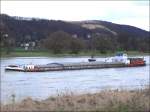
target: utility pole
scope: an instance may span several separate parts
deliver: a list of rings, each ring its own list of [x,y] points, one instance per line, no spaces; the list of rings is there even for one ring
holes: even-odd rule
[[[11,48],[10,43],[11,43],[9,39],[8,38],[9,35],[7,34],[3,34],[4,44],[5,49],[6,47],[6,54],[9,54],[10,52],[10,48],[11,50],[10,46]]]
[[[87,60],[89,60],[89,62],[94,61],[96,61],[96,59],[94,59],[94,56],[95,48],[94,48],[92,40],[93,40],[91,36],[92,35],[88,35],[87,37],[89,40],[91,53],[91,58]]]

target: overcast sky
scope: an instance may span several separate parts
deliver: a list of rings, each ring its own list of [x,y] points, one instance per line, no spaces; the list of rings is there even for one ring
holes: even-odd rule
[[[148,0],[146,1],[1,1],[1,13],[3,13],[7,14],[11,16],[34,17],[42,18],[46,19],[65,20],[69,21],[90,20],[101,20],[108,21],[120,24],[125,24],[135,26],[146,30],[149,31],[149,2]]]

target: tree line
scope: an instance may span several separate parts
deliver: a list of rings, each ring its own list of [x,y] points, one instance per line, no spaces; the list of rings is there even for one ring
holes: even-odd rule
[[[110,36],[106,34],[93,34],[89,37],[91,38],[84,39],[80,37],[74,37],[68,33],[67,33],[63,31],[58,31],[51,34],[44,39],[40,40],[40,48],[38,45],[38,48],[46,49],[50,52],[55,53],[53,54],[63,53],[65,52],[70,53],[77,54],[82,51],[96,51],[102,53],[113,52],[122,50],[123,51],[136,51],[145,52],[149,52],[150,48],[149,46],[150,40],[150,38],[146,37],[140,38],[126,37],[126,36],[121,38],[113,37]],[[1,35],[1,47],[6,48],[6,52],[8,53],[13,49],[11,48],[16,47],[15,40],[12,38],[8,37],[7,38],[5,34]]]
[[[43,46],[50,51],[54,53],[61,53],[65,52],[74,53],[76,54],[80,52],[81,51],[89,50],[93,51],[95,50],[101,53],[107,53],[107,51],[114,52],[120,50],[124,50],[128,51],[130,50],[134,51],[149,52],[150,49],[149,48],[150,39],[148,38],[142,38],[122,37],[122,39],[116,37],[112,37],[108,35],[104,34],[92,34],[90,38],[86,39],[71,37],[73,36],[65,32],[61,31],[56,31],[58,32],[53,33],[46,38],[43,42]]]

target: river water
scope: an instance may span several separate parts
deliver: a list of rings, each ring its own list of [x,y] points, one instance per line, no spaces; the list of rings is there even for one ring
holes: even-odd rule
[[[90,92],[96,92],[105,89],[111,89],[115,88],[122,89],[134,89],[143,87],[143,85],[149,85],[149,63],[150,56],[144,56],[145,60],[146,60],[147,66],[141,67],[119,68],[94,69],[85,70],[63,71],[40,72],[33,73],[25,72],[18,72],[6,71],[4,70],[5,66],[12,64],[31,64],[29,63],[36,64],[44,64],[56,62],[60,63],[63,62],[86,62],[88,59],[88,57],[58,57],[60,58],[52,57],[21,57],[5,58],[1,58],[1,102],[4,103],[10,103],[11,99],[11,95],[14,94],[17,101],[19,101],[27,97],[31,97],[34,99],[44,99],[51,95],[56,95],[69,92],[73,92],[78,94]],[[106,58],[98,57],[96,59],[102,61]]]

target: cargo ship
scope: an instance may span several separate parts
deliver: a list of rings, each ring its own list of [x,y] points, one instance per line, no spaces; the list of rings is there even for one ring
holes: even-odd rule
[[[31,64],[22,66],[14,65],[9,65],[4,69],[6,70],[13,71],[30,72],[39,72],[50,71],[54,71],[71,70],[77,70],[88,69],[92,69],[109,68],[113,68],[124,67],[128,67],[145,66],[146,64],[146,63],[144,59],[145,58],[128,58],[127,54],[121,53],[119,53],[115,56],[110,58],[106,58],[105,61],[96,61],[96,59],[94,59],[94,61],[90,59],[88,60],[90,61],[84,62],[78,62],[74,63],[70,62],[62,63],[50,63],[43,65],[35,65]]]

